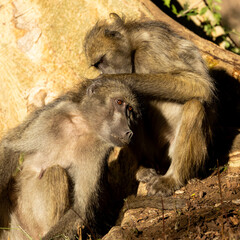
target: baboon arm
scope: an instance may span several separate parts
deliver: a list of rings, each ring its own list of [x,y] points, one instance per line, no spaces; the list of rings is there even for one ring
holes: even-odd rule
[[[213,94],[213,85],[212,81],[209,76],[206,80],[206,76],[201,76],[195,72],[185,71],[177,71],[175,72],[162,73],[152,74],[108,74],[100,75],[99,79],[105,80],[119,80],[124,82],[131,86],[132,89],[150,98],[164,99],[172,101],[176,101],[182,103],[194,98],[198,99],[202,102],[210,102]]]
[[[5,147],[6,146],[2,144],[4,143],[0,143],[0,193],[6,188],[8,183],[12,176],[15,171],[17,171],[18,162],[19,156],[20,154],[17,152],[12,151],[12,150]],[[1,199],[0,201],[1,203]]]
[[[42,240],[59,239],[65,239],[64,236],[70,237],[68,238],[70,239],[75,239],[75,236],[78,228],[82,226],[83,222],[81,218],[79,216],[74,210],[71,209],[66,212],[66,213],[49,231],[42,239]]]

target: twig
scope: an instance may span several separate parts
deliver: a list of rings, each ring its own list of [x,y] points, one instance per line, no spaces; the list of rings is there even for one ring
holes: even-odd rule
[[[224,215],[223,200],[222,191],[221,184],[220,175],[219,166],[219,162],[217,158],[217,167],[218,173],[217,171],[218,175],[218,180],[220,195],[221,206],[222,214],[222,236],[223,238],[224,230],[224,223],[223,225],[224,221],[223,218],[225,214]]]
[[[31,236],[19,225],[18,226],[22,232],[26,235],[28,239],[32,240]]]
[[[189,236],[190,224],[190,205],[191,207],[190,199],[189,199],[187,204],[188,206],[188,214],[187,212],[188,218],[188,224],[187,233]]]
[[[197,2],[192,4],[187,8],[189,9],[187,9],[180,14],[177,15],[177,17],[180,17],[184,15],[195,8],[196,7],[203,1],[201,0],[200,0]]]
[[[163,197],[161,197],[162,209],[162,215],[163,229],[163,239],[165,240],[166,238],[165,229],[165,225],[164,212],[164,208]]]
[[[77,235],[79,236],[79,240],[82,240],[82,225],[81,227],[79,223],[78,226]]]

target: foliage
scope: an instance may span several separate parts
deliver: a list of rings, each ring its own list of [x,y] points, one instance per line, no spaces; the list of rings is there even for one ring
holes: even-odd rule
[[[220,42],[223,47],[224,45],[224,48],[229,50],[238,54],[240,54],[240,48],[237,47],[231,40],[229,36],[230,32],[231,33],[238,35],[240,42],[240,33],[235,31],[236,30],[229,30],[225,28],[221,25],[221,21],[222,17],[220,12],[221,8],[221,1],[223,0],[206,0],[204,1],[206,6],[200,9],[196,7],[191,7],[187,1],[187,0],[182,9],[178,10],[176,5],[175,2],[177,1],[167,0],[162,0],[164,5],[170,9],[172,13],[176,15],[178,17],[184,17],[188,19],[189,21],[192,16],[202,16],[208,12],[206,11],[210,11],[212,13],[213,19],[210,20],[207,16],[204,16],[204,21],[202,21],[200,26],[208,37],[210,37],[213,42],[218,43]],[[220,36],[216,38],[215,35],[216,27],[222,27],[224,31],[223,32]]]

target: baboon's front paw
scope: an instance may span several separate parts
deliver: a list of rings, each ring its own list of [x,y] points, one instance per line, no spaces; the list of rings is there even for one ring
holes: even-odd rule
[[[169,177],[159,176],[160,175],[150,178],[152,179],[148,182],[147,183],[147,187],[146,185],[147,191],[149,196],[155,195],[164,196],[168,196],[173,194],[175,190],[179,188],[173,178]]]
[[[158,176],[155,170],[151,168],[141,168],[141,170],[140,168],[136,174],[136,179],[140,182],[146,183],[150,181],[153,177]]]

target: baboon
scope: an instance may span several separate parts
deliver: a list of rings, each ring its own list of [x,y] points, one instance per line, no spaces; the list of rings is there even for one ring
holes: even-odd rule
[[[132,130],[141,114],[137,98],[126,84],[118,82],[109,82],[96,89],[90,88],[91,81],[85,80],[78,89],[64,95],[30,115],[27,120],[8,133],[2,140],[0,144],[1,153],[0,158],[1,173],[0,177],[1,187],[0,192],[2,208],[0,214],[0,227],[9,227],[11,231],[0,232],[0,239],[7,239],[7,235],[12,240],[26,239],[28,234],[32,239],[48,239],[66,236],[73,240],[78,227],[84,225],[86,229],[90,229],[90,233],[97,236],[103,234],[109,226],[108,219],[104,222],[108,215],[105,209],[111,205],[111,199],[106,199],[108,186],[106,175],[107,167],[107,158],[114,146],[124,146],[129,144],[133,134]],[[20,158],[23,162],[15,177],[11,180]]]
[[[110,81],[121,81],[128,84],[142,99],[144,103],[144,110],[143,114],[144,128],[143,136],[138,138],[135,143],[138,147],[136,152],[142,166],[136,174],[137,180],[147,183],[148,195],[170,195],[177,189],[184,185],[190,178],[195,177],[200,173],[209,155],[212,138],[211,124],[213,120],[211,112],[215,101],[215,87],[197,47],[191,42],[176,34],[165,23],[156,21],[148,21],[144,22],[130,21],[126,22],[115,13],[110,13],[109,19],[100,21],[87,33],[84,44],[85,52],[89,65],[98,69],[101,73],[97,80],[92,80],[96,88]],[[169,163],[167,170],[163,173],[160,164]]]

